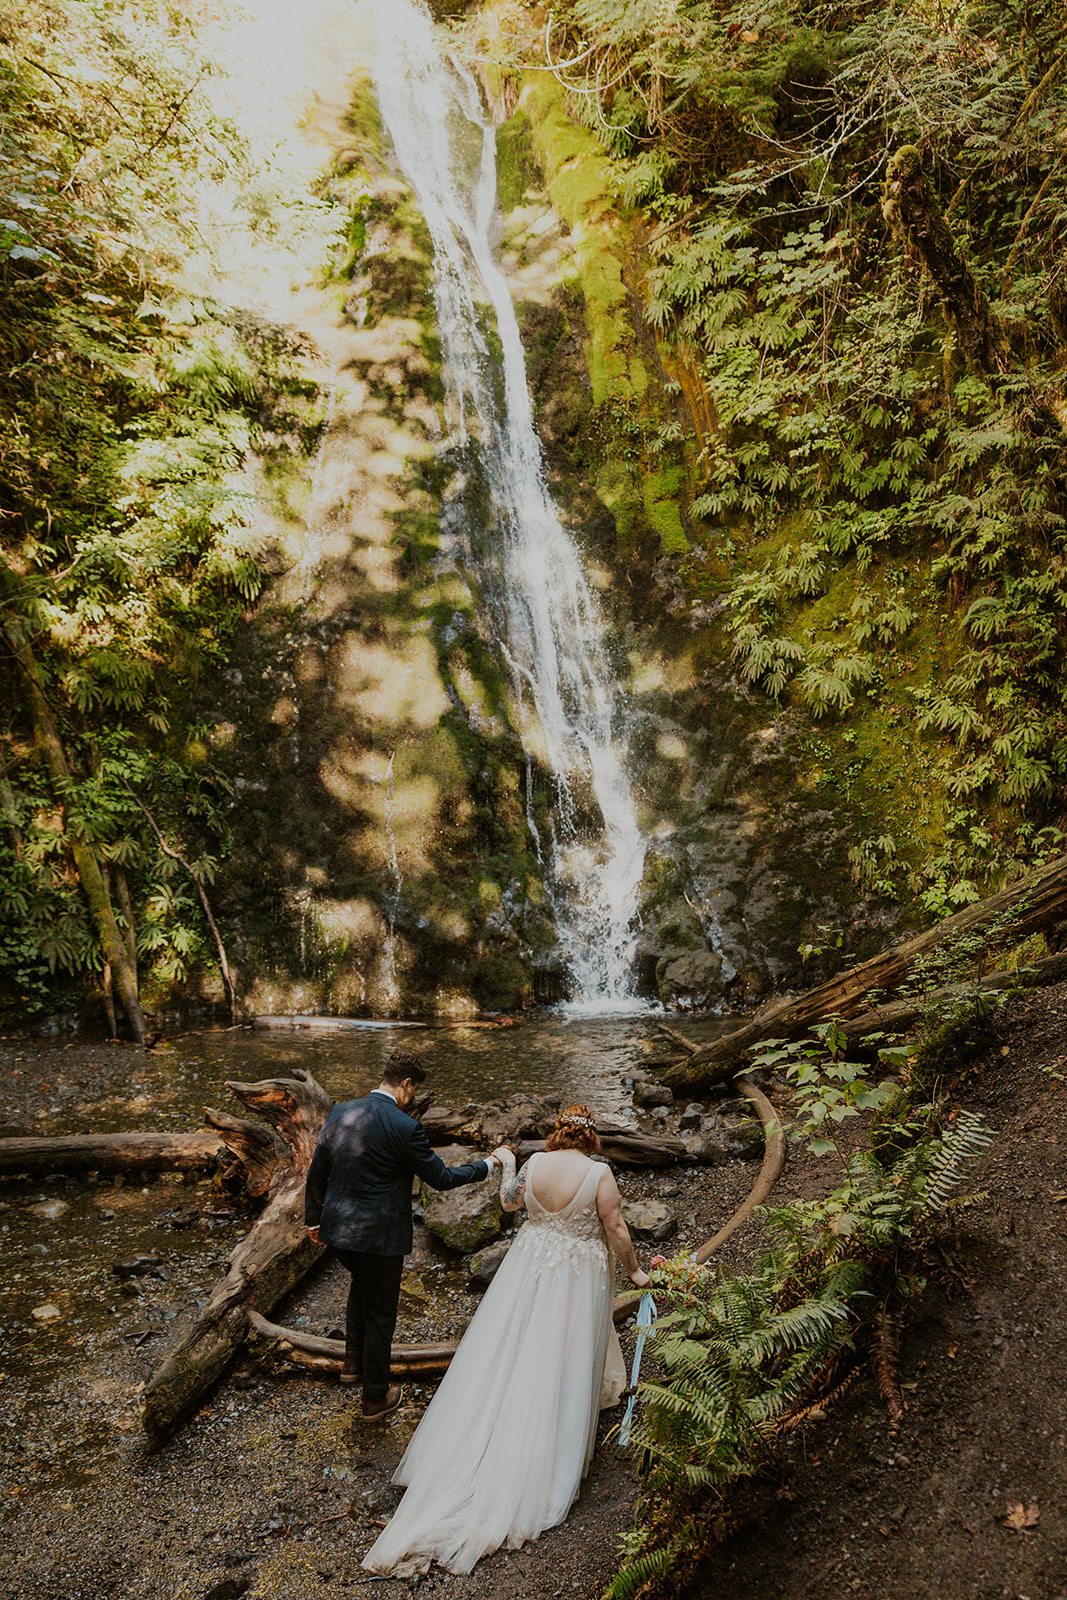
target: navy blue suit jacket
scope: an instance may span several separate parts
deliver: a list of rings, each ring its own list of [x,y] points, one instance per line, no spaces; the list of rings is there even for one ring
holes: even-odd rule
[[[405,1255],[413,1248],[412,1180],[417,1175],[435,1189],[446,1190],[486,1177],[491,1165],[483,1158],[449,1169],[434,1152],[420,1123],[403,1112],[389,1096],[375,1092],[363,1098],[334,1104],[321,1130],[305,1185],[305,1223],[319,1228],[322,1243],[346,1250],[385,1255]]]

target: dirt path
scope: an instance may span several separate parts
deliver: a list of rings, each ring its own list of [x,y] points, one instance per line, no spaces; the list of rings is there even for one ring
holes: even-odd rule
[[[614,1567],[618,1537],[634,1514],[634,1468],[609,1440],[602,1445],[573,1516],[527,1550],[490,1557],[467,1579],[436,1573],[414,1583],[368,1577],[358,1565],[395,1500],[387,1481],[429,1391],[409,1390],[409,1403],[386,1428],[365,1429],[347,1392],[292,1368],[246,1362],[170,1445],[149,1455],[137,1431],[138,1390],[247,1222],[206,1184],[165,1180],[135,1188],[73,1180],[0,1186],[5,1265],[0,1353],[6,1422],[0,1447],[0,1572],[11,1591],[32,1600],[232,1600],[240,1594],[319,1600],[350,1594],[479,1596],[479,1600],[597,1596]],[[1004,1020],[999,1047],[975,1071],[964,1094],[997,1135],[974,1185],[990,1196],[961,1212],[945,1258],[957,1292],[930,1286],[919,1304],[903,1357],[909,1410],[900,1432],[891,1432],[868,1379],[795,1445],[790,1494],[767,1524],[742,1534],[707,1568],[701,1600],[834,1600],[852,1594],[959,1600],[1067,1600],[1067,1199],[1067,1086],[1052,1074],[1067,1072],[1067,988],[1046,991]],[[0,1071],[14,1072],[4,1116],[12,1129],[71,1127],[127,1094],[132,1058],[0,1040]],[[690,1248],[714,1229],[745,1192],[755,1168],[732,1162],[709,1172],[626,1176],[631,1195],[667,1199],[682,1223],[673,1248]],[[461,1328],[473,1303],[461,1280],[424,1240],[407,1275],[401,1326],[413,1337]],[[285,1316],[327,1333],[340,1324],[344,1277],[330,1267],[305,1288]],[[826,1191],[828,1167],[795,1153],[778,1192],[782,1199]],[[141,1275],[120,1279],[111,1267],[138,1252],[160,1258]],[[753,1237],[731,1241],[728,1260],[739,1267],[757,1245]],[[137,1064],[150,1115],[153,1063]],[[59,1218],[38,1213],[58,1198],[66,1208]],[[60,1279],[52,1263],[73,1261]]]

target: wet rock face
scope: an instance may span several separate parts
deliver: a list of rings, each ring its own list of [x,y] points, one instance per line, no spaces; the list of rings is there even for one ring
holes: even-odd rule
[[[857,954],[882,946],[892,930],[891,908],[858,903],[847,865],[847,816],[827,806],[825,792],[807,786],[802,740],[786,713],[766,723],[767,706],[723,670],[706,674],[700,685],[670,696],[661,691],[638,706],[635,747],[645,774],[645,799],[657,821],[643,885],[642,933],[637,955],[639,991],[676,1010],[699,1011],[752,1003],[778,988],[807,985],[832,972],[838,944]],[[803,963],[801,945],[829,945],[825,973]]]

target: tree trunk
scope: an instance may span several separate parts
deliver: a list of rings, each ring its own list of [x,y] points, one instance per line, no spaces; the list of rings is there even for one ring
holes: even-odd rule
[[[148,1032],[140,1006],[136,973],[132,971],[99,863],[91,846],[73,830],[67,829],[66,836],[99,937],[104,957],[111,969],[114,985],[138,1043],[146,1042]],[[25,683],[36,741],[45,763],[59,804],[65,812],[65,801],[71,782],[71,773],[57,728],[41,687],[36,665],[28,645],[9,636],[9,642]]]
[[[985,928],[991,935],[990,944],[1017,943],[1030,934],[1050,928],[1067,917],[1067,856],[1062,856],[996,894],[967,907],[923,933],[896,946],[797,998],[785,999],[762,1009],[752,1021],[695,1051],[691,1056],[664,1071],[663,1080],[677,1093],[697,1094],[736,1074],[751,1048],[768,1038],[797,1038],[818,1022],[834,1015],[847,1022],[872,1009],[866,1001],[872,990],[886,996],[898,990],[921,961],[933,951]]]
[[[165,1439],[200,1402],[246,1338],[250,1306],[267,1312],[294,1287],[322,1254],[322,1247],[310,1242],[303,1221],[304,1181],[319,1132],[330,1105],[329,1098],[308,1071],[295,1068],[293,1077],[248,1084],[230,1081],[227,1085],[246,1107],[259,1113],[282,1136],[290,1157],[272,1170],[267,1206],[246,1237],[231,1251],[226,1272],[185,1336],[148,1383],[144,1397],[142,1424],[153,1443]],[[233,1130],[219,1129],[225,1139]]]
[[[26,1136],[0,1139],[0,1175],[43,1175],[51,1173],[140,1173],[164,1170],[186,1172],[211,1171],[224,1147],[217,1134],[209,1130],[191,1133],[139,1132],[75,1135],[55,1137]]]
[[[658,1136],[635,1132],[623,1132],[599,1125],[597,1129],[603,1154],[615,1165],[628,1168],[664,1167],[682,1163],[692,1163],[696,1160],[682,1140],[671,1136]],[[545,1139],[524,1139],[517,1142],[516,1153],[520,1164],[533,1154],[545,1150]]]
[[[971,370],[994,377],[1008,372],[1014,364],[1008,344],[970,267],[955,242],[940,207],[924,176],[919,148],[909,145],[898,149],[888,163],[881,206],[886,221],[900,233],[921,258],[941,294],[957,333],[964,356]]]
[[[215,942],[229,1006],[231,1026],[236,1027],[238,1023],[236,991],[232,979],[226,951],[203,884],[199,875],[181,853],[167,842],[155,818],[146,806],[131,791],[127,790],[134,803],[147,819],[164,854],[181,865],[195,886]]]

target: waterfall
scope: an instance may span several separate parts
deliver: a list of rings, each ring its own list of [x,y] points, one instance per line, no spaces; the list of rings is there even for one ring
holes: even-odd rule
[[[550,838],[532,829],[577,1007],[616,1011],[628,1004],[637,930],[637,902],[646,849],[623,759],[623,710],[605,647],[603,619],[580,558],[549,496],[527,383],[521,337],[507,285],[495,259],[490,235],[496,205],[495,136],[472,76],[443,55],[430,17],[418,0],[372,0],[378,34],[376,85],[380,111],[401,168],[425,218],[435,252],[435,299],[455,444],[478,449],[491,505],[491,550],[468,549],[467,558],[485,562],[481,575],[522,715],[524,742],[552,773],[555,790]],[[485,331],[487,317],[500,349],[492,355]]]

